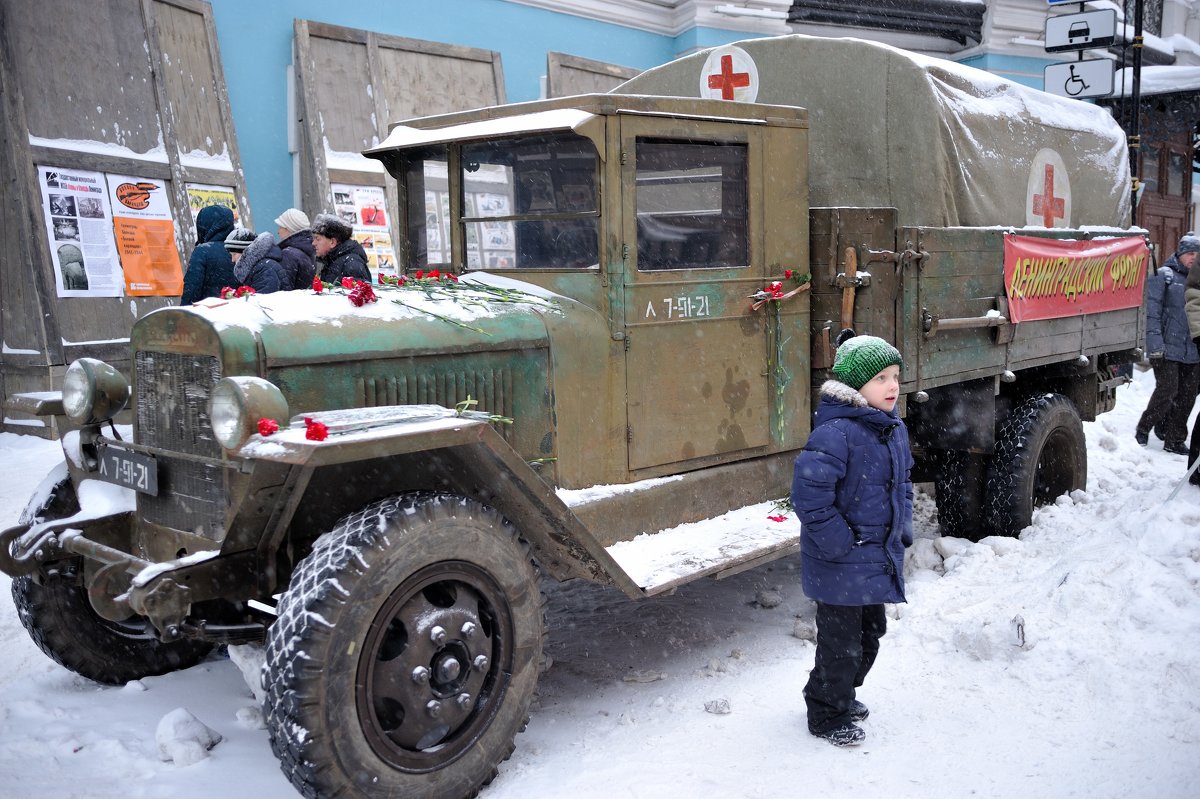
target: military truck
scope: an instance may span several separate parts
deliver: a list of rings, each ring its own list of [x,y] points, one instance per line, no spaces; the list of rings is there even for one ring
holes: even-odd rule
[[[1083,421],[1113,406],[1118,367],[1138,357],[1146,244],[1128,224],[1127,165],[1121,132],[1102,111],[1011,85],[980,72],[859,41],[783,37],[701,52],[638,77],[612,94],[571,97],[406,121],[370,152],[397,181],[404,235],[397,247],[403,274],[384,283],[231,298],[149,313],[132,329],[132,376],[87,358],[70,366],[61,395],[18,398],[20,409],[60,417],[66,459],[36,491],[18,525],[0,534],[0,557],[24,625],[47,655],[88,678],[112,684],[193,665],[220,643],[265,642],[266,715],[272,748],[303,796],[471,797],[495,774],[527,720],[545,638],[540,578],[600,582],[643,600],[703,577],[721,577],[798,551],[797,525],[764,524],[698,546],[680,525],[788,495],[794,457],[809,433],[813,390],[829,373],[832,335],[845,326],[893,339],[904,353],[902,400],[922,476],[934,480],[944,533],[1017,535],[1037,505],[1086,484]],[[133,425],[116,425],[128,404]]]

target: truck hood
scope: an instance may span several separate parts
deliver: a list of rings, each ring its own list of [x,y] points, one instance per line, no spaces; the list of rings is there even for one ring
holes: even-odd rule
[[[546,315],[560,315],[578,303],[537,286],[498,276],[475,272],[450,293],[409,286],[397,288],[374,286],[378,300],[356,308],[345,291],[339,287],[318,293],[306,289],[224,300],[210,299],[189,307],[160,309],[137,322],[131,341],[134,349],[219,352],[227,374],[247,373],[294,364],[341,362],[377,358],[386,353],[410,355],[479,350],[503,350],[547,346],[548,339]],[[506,292],[508,301],[500,301],[495,292]]]

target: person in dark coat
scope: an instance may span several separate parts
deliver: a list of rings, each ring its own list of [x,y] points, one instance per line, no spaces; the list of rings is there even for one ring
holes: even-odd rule
[[[282,254],[271,233],[256,234],[244,228],[236,228],[227,238],[224,244],[234,261],[234,276],[238,285],[251,287],[258,294],[272,293],[281,290],[283,275],[281,262]]]
[[[795,463],[791,499],[802,526],[801,543],[803,591],[816,602],[817,645],[814,666],[804,690],[810,733],[838,746],[854,746],[865,740],[865,733],[855,722],[867,717],[867,707],[855,699],[855,689],[862,685],[875,660],[886,625],[884,603],[905,602],[903,571],[905,548],[912,544],[912,459],[906,428],[896,412],[901,354],[882,338],[842,334],[832,370],[837,379],[824,382],[812,433]]]
[[[1185,312],[1191,338],[1200,352],[1200,256],[1198,256],[1189,270],[1185,282]],[[1197,417],[1191,432],[1188,457],[1190,474],[1189,481],[1192,485],[1200,486],[1200,469],[1193,468],[1200,457],[1200,416]]]
[[[1146,351],[1155,375],[1155,388],[1135,428],[1135,439],[1143,446],[1147,445],[1150,431],[1156,427],[1162,434],[1165,451],[1177,454],[1189,454],[1184,442],[1187,432],[1187,422],[1200,386],[1200,353],[1190,332],[1185,306],[1186,283],[1190,267],[1200,258],[1200,238],[1185,235],[1181,240],[1175,254],[1146,281]]]
[[[370,283],[372,279],[367,264],[366,254],[360,243],[352,238],[352,227],[340,218],[330,214],[318,214],[312,223],[312,236],[315,252],[322,265],[320,275],[322,281],[326,283],[339,284],[343,277],[349,277]]]
[[[198,243],[189,258],[180,305],[187,305],[208,297],[217,297],[223,287],[234,285],[233,262],[223,243],[226,238],[234,229],[234,217],[231,209],[221,205],[210,205],[200,210],[196,218],[197,239]]]
[[[278,227],[279,245],[282,252],[281,262],[284,282],[283,290],[307,289],[311,288],[316,272],[315,255],[309,218],[300,210],[290,207],[274,220]]]

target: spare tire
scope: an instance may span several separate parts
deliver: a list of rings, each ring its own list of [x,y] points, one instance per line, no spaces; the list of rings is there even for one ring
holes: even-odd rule
[[[1087,487],[1087,457],[1085,437],[1078,411],[1069,398],[1059,394],[1044,394],[1024,400],[1009,416],[998,437],[996,449],[988,472],[987,493],[988,520],[995,535],[1016,536],[1031,523],[1034,508],[1050,503],[1063,494]]]

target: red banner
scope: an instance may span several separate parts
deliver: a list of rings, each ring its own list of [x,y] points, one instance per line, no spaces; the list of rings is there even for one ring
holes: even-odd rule
[[[1080,241],[1004,235],[1004,268],[1006,292],[1009,300],[1009,318],[1013,323],[1072,316],[1141,306],[1149,253],[1144,238],[1137,236]]]

